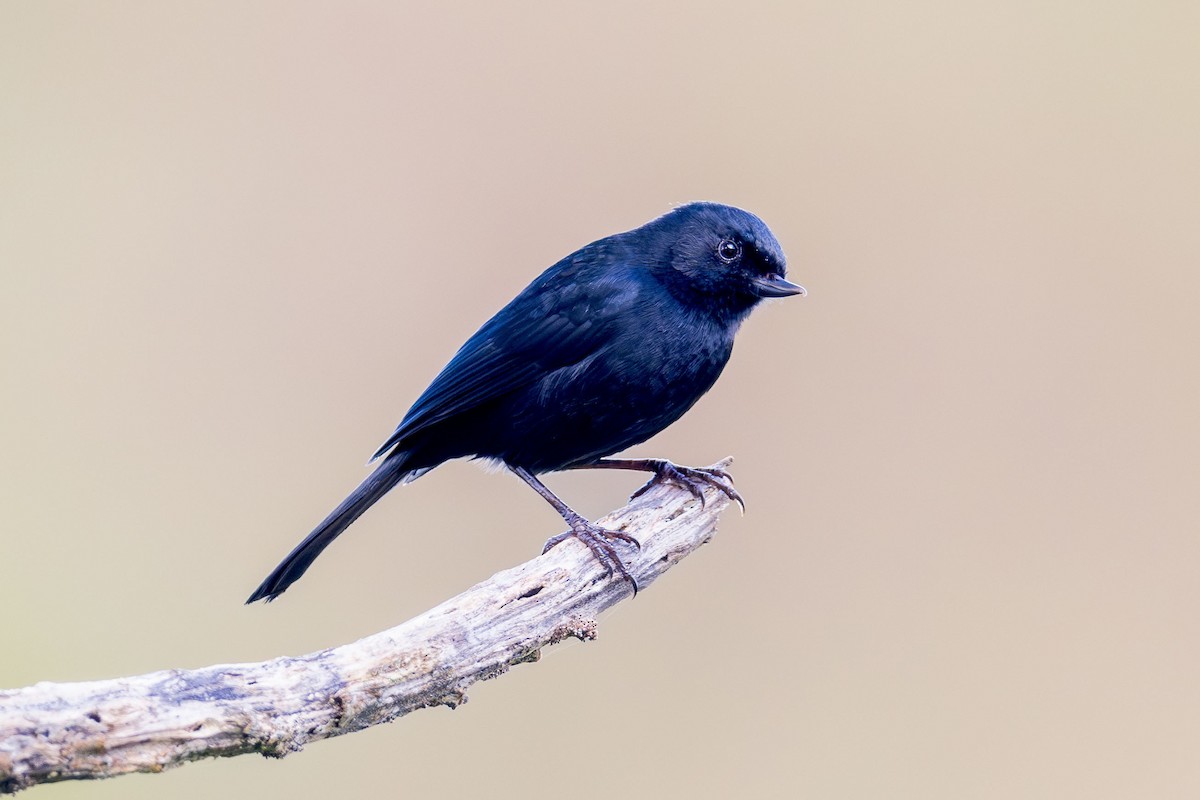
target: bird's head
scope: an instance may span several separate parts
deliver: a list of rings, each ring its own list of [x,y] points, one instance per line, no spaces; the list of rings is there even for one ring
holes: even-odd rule
[[[646,226],[654,229],[668,249],[669,255],[659,273],[672,292],[703,300],[715,310],[740,318],[762,299],[806,294],[803,287],[786,280],[786,260],[778,242],[767,226],[757,216],[737,208],[713,203],[693,203],[678,208]]]

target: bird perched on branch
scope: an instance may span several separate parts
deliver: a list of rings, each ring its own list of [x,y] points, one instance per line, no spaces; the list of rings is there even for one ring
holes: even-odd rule
[[[328,544],[394,486],[414,480],[447,460],[461,457],[486,458],[505,465],[551,504],[568,523],[568,531],[547,541],[546,550],[570,537],[581,539],[612,576],[614,571],[638,589],[622,561],[616,545],[640,546],[631,535],[598,527],[572,510],[539,480],[537,474],[565,469],[594,468],[641,470],[680,484],[702,499],[701,487],[708,483],[740,503],[741,499],[724,471],[682,467],[660,459],[620,460],[605,457],[650,438],[679,418],[712,386],[729,359],[738,325],[762,299],[805,294],[804,288],[786,280],[786,260],[774,235],[758,217],[732,206],[693,202],[635,229],[593,242],[551,266],[471,337],[419,398],[372,460],[383,459],[371,474],[279,564],[246,601],[273,600],[299,578]]]

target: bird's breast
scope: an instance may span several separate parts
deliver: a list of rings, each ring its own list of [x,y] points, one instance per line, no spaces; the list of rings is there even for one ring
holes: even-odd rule
[[[703,326],[655,324],[626,330],[580,362],[552,371],[526,390],[507,400],[505,416],[511,423],[505,453],[492,454],[537,471],[551,470],[604,457],[649,438],[679,418],[714,384],[730,355],[732,339]]]

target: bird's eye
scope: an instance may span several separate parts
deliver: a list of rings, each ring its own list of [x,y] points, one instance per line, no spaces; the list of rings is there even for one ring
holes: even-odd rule
[[[726,239],[721,241],[717,248],[717,253],[720,258],[727,263],[731,263],[739,257],[741,253],[741,246],[733,240]]]

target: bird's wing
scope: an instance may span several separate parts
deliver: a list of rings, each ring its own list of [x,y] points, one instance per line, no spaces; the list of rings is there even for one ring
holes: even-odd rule
[[[378,458],[429,426],[531,384],[551,372],[583,361],[611,340],[624,312],[637,302],[637,282],[617,276],[585,280],[570,268],[544,274],[483,326],[463,346],[410,409],[396,430],[372,457]]]

